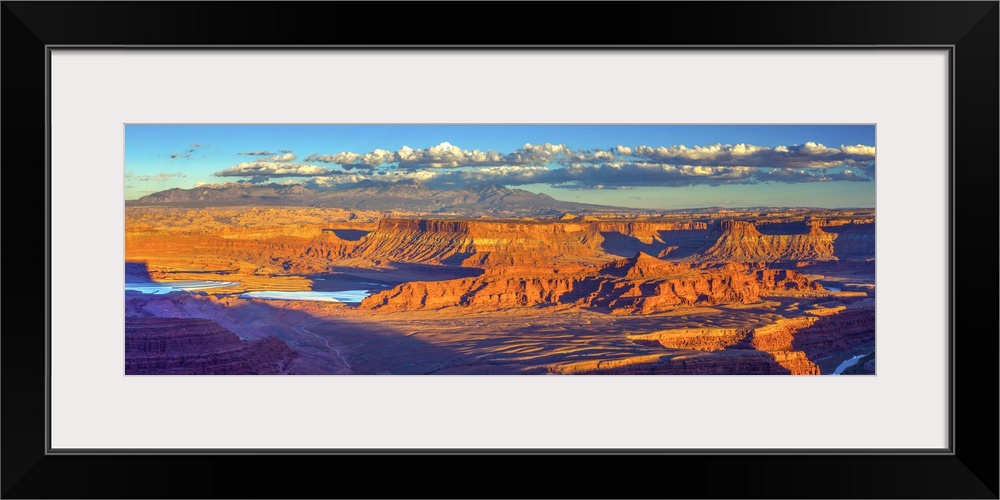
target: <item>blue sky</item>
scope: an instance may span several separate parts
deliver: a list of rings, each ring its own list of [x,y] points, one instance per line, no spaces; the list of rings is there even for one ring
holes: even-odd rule
[[[489,182],[546,194],[558,199],[643,208],[665,208],[769,206],[875,207],[875,129],[874,125],[788,126],[760,125],[178,125],[127,125],[125,131],[125,198],[133,199],[164,189],[231,182],[296,183],[319,189],[345,187],[366,179],[385,181],[415,179],[437,188],[467,187]]]

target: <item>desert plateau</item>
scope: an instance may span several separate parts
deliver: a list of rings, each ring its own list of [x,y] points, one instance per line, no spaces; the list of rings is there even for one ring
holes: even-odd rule
[[[873,374],[875,370],[875,208],[751,207],[675,209],[619,206],[599,199],[563,200],[495,182],[442,186],[421,179],[363,180],[338,187],[272,182],[265,176],[254,181],[162,189],[125,201],[125,373],[129,375],[426,375],[778,375]]]

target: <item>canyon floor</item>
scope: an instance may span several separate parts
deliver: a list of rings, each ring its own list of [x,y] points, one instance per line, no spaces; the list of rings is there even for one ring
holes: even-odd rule
[[[193,207],[126,207],[126,374],[666,374],[685,375],[830,374],[853,356],[868,356],[843,374],[874,373],[875,317],[874,210],[718,211],[645,215],[568,213],[538,218],[465,218],[453,215],[302,207]]]

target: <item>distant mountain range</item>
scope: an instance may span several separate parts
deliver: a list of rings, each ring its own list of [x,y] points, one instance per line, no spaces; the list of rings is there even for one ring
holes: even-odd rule
[[[353,187],[324,190],[312,189],[299,185],[231,183],[220,186],[205,186],[188,189],[173,188],[125,202],[127,206],[168,206],[198,208],[209,207],[254,205],[263,206],[303,206],[381,211],[391,210],[432,214],[456,214],[466,216],[529,216],[556,215],[568,212],[578,213],[635,210],[616,207],[561,201],[546,195],[495,185],[487,185],[470,188],[443,190],[431,188],[417,181],[405,180],[392,183],[365,181]]]

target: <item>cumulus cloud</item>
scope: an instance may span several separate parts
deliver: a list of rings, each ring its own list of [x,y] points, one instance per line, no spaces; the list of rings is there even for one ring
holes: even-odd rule
[[[311,187],[329,188],[355,185],[364,181],[369,181],[390,183],[401,181],[417,181],[434,188],[443,189],[461,188],[486,184],[519,185],[538,183],[546,183],[558,180],[556,170],[534,166],[500,166],[471,169],[429,169],[423,170],[401,169],[369,171],[356,170],[350,171],[333,171],[330,175],[313,177],[306,183]]]
[[[530,184],[547,184],[564,189],[620,189],[641,186],[678,186],[698,184],[719,185],[733,183],[745,183],[753,181],[753,169],[749,167],[724,167],[678,166],[654,164],[628,164],[602,165],[573,164],[562,168],[550,168],[539,166],[501,166],[469,169],[427,170],[352,171],[310,179],[311,185],[319,187],[332,187],[353,185],[366,180],[380,182],[395,182],[401,180],[416,180],[435,188],[459,188],[487,184],[514,186]]]
[[[489,150],[488,151],[463,149],[448,142],[443,142],[437,145],[422,149],[415,149],[405,145],[395,151],[379,149],[366,153],[349,152],[345,151],[335,154],[311,154],[304,161],[339,164],[345,169],[362,168],[371,169],[389,165],[393,165],[405,169],[420,169],[424,168],[441,169],[472,167],[488,167],[510,165],[544,165],[565,157],[572,153],[566,145],[543,144],[537,145],[527,144],[507,154]]]
[[[274,155],[259,160],[255,160],[255,162],[290,162],[296,160],[296,155],[289,153],[284,153],[286,154]]]
[[[360,163],[361,155],[356,153],[348,152],[343,152],[336,154],[320,154],[314,153],[305,158],[305,162],[317,162],[338,164],[348,169],[353,168],[356,163]]]
[[[826,155],[840,153],[841,151],[835,148],[831,148],[818,143],[808,142],[800,147],[800,151],[808,155]]]
[[[375,167],[391,163],[399,160],[398,154],[384,149],[377,149],[373,151],[359,156],[360,163],[370,167]]]
[[[546,144],[533,145],[529,143],[507,155],[507,163],[514,165],[543,165],[554,162],[563,157],[568,156],[571,152],[567,145],[546,143]]]
[[[252,182],[263,182],[272,177],[299,177],[324,175],[330,173],[330,169],[318,166],[299,163],[256,161],[254,162],[245,162],[215,173],[212,175],[222,177],[251,177]]]
[[[668,186],[749,184],[765,182],[797,183],[801,182],[870,181],[875,168],[875,147],[860,144],[832,147],[816,142],[770,147],[742,143],[734,145],[717,143],[704,146],[631,146],[619,145],[606,149],[572,150],[565,144],[527,144],[508,153],[463,149],[447,141],[424,149],[416,149],[404,146],[397,150],[377,149],[363,153],[344,151],[334,154],[311,154],[301,163],[291,163],[297,158],[290,151],[238,165],[214,174],[218,176],[247,177],[253,182],[260,182],[271,177],[309,177],[307,184],[313,187],[331,187],[351,185],[364,181],[393,182],[401,180],[416,180],[434,187],[458,187],[489,183],[508,185],[543,184],[569,189],[619,189],[642,186]],[[313,162],[336,164],[339,168],[326,168],[308,164]]]
[[[618,156],[614,152],[598,149],[590,151],[582,151],[571,153],[567,155],[565,161],[572,163],[590,163],[613,162],[618,160]]]
[[[695,146],[690,148],[683,145],[666,147],[654,147],[642,145],[634,148],[633,155],[636,159],[674,164],[692,164],[718,166],[734,166],[738,165],[777,168],[803,168],[828,169],[843,165],[851,165],[870,160],[874,154],[874,147],[859,145],[839,149],[826,146],[820,143],[809,142],[799,145],[777,146],[773,148],[748,144]]]
[[[424,149],[413,149],[404,145],[395,155],[400,167],[407,168],[454,168],[465,165],[472,153],[446,142]]]
[[[875,147],[859,144],[855,145],[841,145],[841,149],[844,153],[852,155],[863,156],[875,156]]]
[[[305,160],[337,164],[348,170],[355,168],[371,169],[392,164],[405,169],[438,168],[455,168],[475,166],[491,166],[505,163],[504,155],[492,151],[466,150],[446,142],[424,149],[415,149],[405,146],[396,151],[377,149],[367,153],[341,152],[337,154],[312,154]]]

